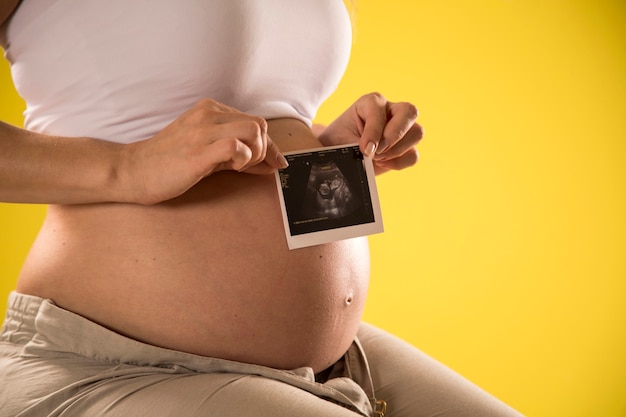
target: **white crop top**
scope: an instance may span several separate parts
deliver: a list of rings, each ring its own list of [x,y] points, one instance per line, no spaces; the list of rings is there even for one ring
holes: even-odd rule
[[[124,143],[150,138],[202,98],[211,98],[245,112],[266,118],[293,117],[310,124],[319,106],[336,87],[347,65],[351,44],[351,24],[343,0],[24,0],[7,27],[5,56],[9,59],[16,89],[26,101],[25,124],[27,129],[43,133],[73,137],[84,136]]]

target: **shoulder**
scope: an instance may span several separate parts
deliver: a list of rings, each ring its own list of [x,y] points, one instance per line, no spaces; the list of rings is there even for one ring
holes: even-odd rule
[[[17,8],[21,1],[22,0],[3,0],[0,4],[0,26],[4,25],[9,19],[9,18]]]
[[[0,3],[0,46],[4,45],[4,33],[6,25],[10,18],[17,8],[21,1],[22,0],[2,0]]]

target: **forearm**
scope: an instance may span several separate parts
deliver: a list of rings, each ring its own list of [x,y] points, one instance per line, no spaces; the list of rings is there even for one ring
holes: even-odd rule
[[[118,201],[124,201],[125,197],[118,167],[122,150],[124,145],[85,138],[66,138],[37,134],[0,122],[0,202],[59,204],[73,204]]]
[[[26,131],[0,122],[0,201],[13,202],[59,204],[74,204],[104,202],[122,202],[152,205],[180,196],[204,178],[221,170],[232,170],[261,175],[272,174],[277,168],[284,168],[287,164],[279,149],[267,136],[267,123],[264,119],[239,112],[212,100],[202,100],[151,138],[128,144],[122,144],[86,138],[67,138],[48,136]]]

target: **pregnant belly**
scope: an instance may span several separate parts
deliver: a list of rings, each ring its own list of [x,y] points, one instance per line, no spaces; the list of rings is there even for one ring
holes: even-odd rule
[[[209,177],[178,199],[151,207],[115,204],[51,207],[41,232],[25,265],[18,284],[18,291],[50,298],[59,305],[130,337],[155,345],[196,354],[289,369],[304,366],[320,371],[338,359],[352,342],[361,320],[368,283],[369,267],[367,240],[354,239],[290,251],[286,245],[273,177],[227,172]]]

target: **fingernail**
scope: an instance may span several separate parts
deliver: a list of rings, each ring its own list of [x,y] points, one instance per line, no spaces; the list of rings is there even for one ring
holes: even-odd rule
[[[280,153],[278,153],[276,157],[279,169],[283,169],[289,166],[289,164],[286,158]]]
[[[373,142],[368,142],[368,143],[365,148],[364,153],[365,156],[367,157],[371,157],[371,155],[375,152],[376,148],[376,144]]]

